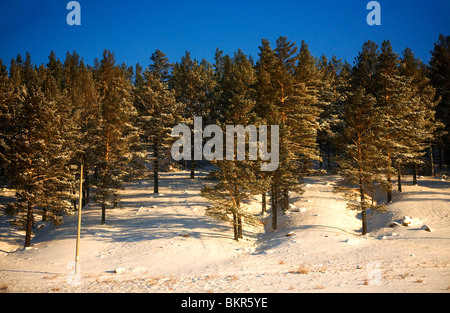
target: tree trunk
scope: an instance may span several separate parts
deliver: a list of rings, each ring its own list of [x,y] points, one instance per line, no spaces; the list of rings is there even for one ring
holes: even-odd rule
[[[399,161],[398,168],[398,192],[402,192],[401,177],[401,164]]]
[[[262,195],[262,213],[265,213],[266,211],[266,192],[263,192]]]
[[[434,176],[434,166],[433,153],[433,149],[431,144],[430,147],[430,154],[431,170],[431,176]]]
[[[192,179],[196,178],[194,177],[195,175],[195,160],[192,159],[191,162],[191,167],[190,178]]]
[[[89,187],[90,189],[89,183],[89,179],[88,166],[85,166],[84,169],[83,177],[85,177],[83,184],[83,196],[82,203],[83,207],[89,203]]]
[[[283,200],[284,210],[285,212],[289,210],[289,193],[287,188],[286,187],[283,191]]]
[[[28,201],[27,206],[27,212],[26,227],[25,242],[24,246],[26,247],[30,247],[31,245],[32,223],[33,225],[33,209],[31,201]]]
[[[75,212],[77,209],[77,202],[75,198],[73,201],[73,208]],[[76,195],[75,189],[73,187],[72,189],[72,194],[75,195]]]
[[[417,164],[414,160],[413,167],[413,185],[418,185],[417,180],[418,171]]]
[[[365,203],[365,198],[362,180],[361,176],[360,178],[360,199],[361,211],[362,229],[362,235],[365,235],[367,232],[367,221]]]
[[[102,212],[101,221],[101,225],[104,225],[105,224],[106,208],[106,203],[103,202],[102,205]]]
[[[277,229],[277,193],[275,185],[274,187],[273,185],[272,190],[272,227],[275,232]]]
[[[446,143],[444,143],[443,153],[444,155],[444,163],[447,164],[447,168],[450,168],[450,141],[449,143],[446,139]]]
[[[367,233],[367,223],[366,210],[364,206],[362,209],[362,235],[368,234]]]
[[[367,222],[366,213],[365,198],[363,180],[363,173],[364,173],[362,165],[363,153],[362,154],[361,138],[358,138],[358,152],[359,174],[359,181],[360,201],[361,211],[362,231],[362,235],[365,235],[367,232]]]
[[[237,220],[237,213],[235,212],[233,212],[233,224],[234,236],[234,240],[239,241],[238,223]]]
[[[86,170],[85,181],[85,185],[86,197],[85,204],[88,204],[90,200],[90,185],[89,172],[87,168]]]
[[[154,152],[153,169],[154,187],[154,194],[158,194],[159,193],[159,189],[158,172],[158,166],[159,168],[158,160],[159,156],[158,149],[155,142],[154,148]]]
[[[48,209],[46,205],[45,207],[43,207],[42,217],[42,221],[45,222],[47,221],[47,215]]]
[[[191,150],[191,155],[190,172],[190,179],[194,179],[195,177],[195,157],[194,152],[195,148],[194,147],[195,137],[194,132],[192,132],[191,143],[192,143]]]
[[[331,162],[330,164],[331,156],[331,149],[330,144],[327,140],[326,147],[327,145],[327,170],[330,170],[331,168]]]
[[[388,173],[387,178],[387,203],[392,202],[392,188],[391,173]]]
[[[242,239],[243,237],[242,221],[242,217],[239,213],[238,216],[238,237]]]

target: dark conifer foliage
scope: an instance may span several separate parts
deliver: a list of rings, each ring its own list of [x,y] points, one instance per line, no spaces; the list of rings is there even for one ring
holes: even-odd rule
[[[154,193],[158,193],[159,179],[159,171],[170,162],[170,144],[173,140],[170,136],[171,129],[179,120],[179,105],[176,103],[174,90],[169,90],[167,79],[170,68],[168,60],[162,52],[158,50],[151,57],[152,62],[144,73],[142,78],[137,78],[135,89],[135,105],[139,114],[138,121],[144,141],[151,153],[150,161],[153,173],[154,189]]]
[[[238,160],[235,148],[232,159],[212,160],[210,161],[219,169],[211,174],[219,182],[213,186],[207,186],[202,189],[202,195],[211,201],[212,205],[207,208],[206,214],[213,217],[229,222],[233,225],[234,237],[236,241],[243,238],[243,223],[257,225],[259,221],[250,213],[246,211],[244,202],[252,195],[259,194],[267,189],[266,182],[258,176],[258,161],[249,159],[249,151],[246,150],[246,160]],[[216,76],[218,81],[217,90],[218,96],[214,104],[218,125],[222,131],[226,131],[226,125],[241,125],[245,127],[258,125],[258,118],[255,113],[254,86],[256,79],[255,72],[251,63],[241,50],[238,50],[232,59],[229,55],[215,57],[218,64]],[[219,134],[213,132],[210,136],[216,138]],[[233,143],[237,143],[238,138],[233,135]],[[246,146],[250,146],[246,136],[245,140]],[[221,150],[226,152],[226,147],[222,146]],[[215,151],[220,147],[214,147]]]
[[[98,128],[94,131],[95,137],[93,145],[96,158],[95,164],[97,172],[93,183],[96,189],[95,201],[101,204],[102,210],[101,224],[105,224],[106,218],[106,209],[111,203],[113,207],[117,207],[119,200],[118,191],[123,188],[124,181],[128,178],[130,171],[128,166],[136,156],[135,152],[139,150],[139,136],[138,129],[134,124],[137,113],[132,101],[132,85],[127,75],[127,71],[120,67],[115,65],[115,58],[113,53],[105,50],[98,67],[94,72],[100,95]]]
[[[172,76],[170,80],[170,86],[175,91],[176,101],[181,104],[181,121],[190,127],[194,132],[193,125],[195,116],[208,117],[211,113],[211,104],[213,100],[214,90],[216,82],[214,78],[214,71],[212,65],[205,60],[199,61],[191,58],[190,54],[187,50],[180,62],[177,62],[173,65]],[[192,147],[191,168],[191,179],[195,178],[195,169],[194,150]],[[195,140],[191,140],[192,144]]]
[[[267,125],[280,125],[280,154],[279,158],[280,164],[276,171],[270,172],[271,186],[272,229],[277,229],[277,210],[279,205],[284,211],[288,209],[290,191],[301,191],[300,186],[301,178],[308,174],[311,168],[311,162],[319,160],[317,141],[318,119],[321,110],[317,105],[318,101],[317,97],[319,81],[318,69],[314,58],[310,54],[307,46],[303,41],[300,50],[284,36],[277,39],[277,48],[273,51],[268,40],[262,40],[259,54],[260,58],[256,65],[258,83],[256,88],[257,99],[256,112]]]
[[[435,99],[438,103],[436,110],[436,119],[444,125],[439,137],[434,140],[438,143],[438,151],[440,158],[438,162],[442,169],[442,163],[447,164],[447,169],[450,165],[450,93],[449,89],[450,79],[450,36],[441,34],[440,35],[431,52],[431,58],[429,66],[428,76],[431,84],[435,91]],[[443,163],[441,159],[445,160]]]
[[[3,119],[5,127],[2,143],[4,161],[6,165],[6,174],[16,192],[17,201],[9,206],[9,213],[18,217],[16,223],[26,230],[25,243],[26,247],[30,246],[31,242],[32,229],[37,212],[41,214],[43,220],[49,219],[57,226],[60,222],[60,214],[71,206],[67,200],[71,198],[68,192],[70,188],[70,183],[73,178],[68,167],[73,154],[71,142],[71,136],[75,128],[71,121],[65,122],[68,112],[64,97],[59,88],[57,79],[50,70],[42,66],[38,68],[32,65],[30,56],[28,52],[24,63],[19,56],[12,64],[11,80],[16,86]]]

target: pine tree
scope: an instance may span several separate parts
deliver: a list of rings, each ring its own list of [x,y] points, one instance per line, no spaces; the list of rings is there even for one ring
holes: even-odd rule
[[[315,59],[311,54],[306,43],[302,41],[297,64],[295,70],[296,94],[297,103],[296,112],[292,123],[295,134],[293,141],[297,144],[296,154],[300,157],[300,161],[303,165],[301,169],[301,177],[311,173],[310,164],[315,161],[320,161],[320,154],[318,148],[317,137],[317,133],[320,128],[319,121],[319,116],[328,104],[328,100],[320,95],[321,88],[323,84],[321,80],[321,75]]]
[[[333,90],[333,97],[330,106],[324,111],[323,115],[329,117],[328,124],[325,129],[326,131],[325,136],[331,145],[335,155],[333,159],[339,158],[339,153],[344,149],[345,145],[342,141],[341,134],[344,132],[345,124],[342,119],[344,106],[347,94],[352,86],[356,86],[356,82],[352,82],[352,73],[353,71],[351,66],[348,62],[344,62],[334,83]]]
[[[443,128],[441,136],[441,144],[444,148],[445,162],[447,164],[447,168],[450,167],[450,93],[449,89],[450,79],[450,36],[441,34],[440,33],[438,40],[434,45],[434,48],[431,52],[431,58],[429,64],[429,73],[428,73],[431,85],[436,89],[435,100],[439,100],[436,110],[436,120],[443,124]]]
[[[7,137],[8,129],[9,125],[9,121],[13,112],[12,108],[10,104],[13,100],[14,95],[14,91],[13,86],[8,76],[7,66],[3,64],[3,62],[0,58],[0,177],[4,178],[7,161],[5,153],[5,141]]]
[[[50,220],[57,226],[62,220],[62,213],[70,208],[69,200],[73,197],[70,192],[70,187],[75,179],[74,174],[71,170],[71,164],[78,164],[76,144],[79,136],[79,127],[77,124],[78,119],[74,117],[72,108],[67,98],[67,94],[61,89],[63,76],[62,64],[52,52],[49,57],[49,62],[45,68],[42,64],[38,69],[38,74],[45,100],[48,104],[43,118],[52,122],[45,125],[45,128],[41,130],[43,134],[43,140],[45,144],[44,163],[42,170],[45,177],[43,189],[42,218],[43,221]]]
[[[214,75],[214,71],[211,65],[205,59],[200,62],[191,58],[190,54],[187,50],[186,53],[182,58],[180,63],[175,63],[173,67],[170,83],[170,87],[175,91],[176,101],[182,104],[182,121],[188,125],[193,130],[194,116],[199,116],[206,117],[210,115],[215,83]],[[191,179],[194,179],[195,173],[195,161],[193,155],[191,156]],[[194,153],[194,148],[190,150]],[[195,141],[191,140],[192,144]]]
[[[49,75],[47,69],[42,66],[38,69],[32,65],[30,56],[28,52],[24,63],[19,56],[11,65],[11,80],[15,87],[13,100],[9,102],[9,112],[13,112],[7,118],[7,126],[3,144],[7,169],[6,173],[11,182],[11,186],[16,189],[16,202],[10,204],[8,213],[20,217],[14,223],[26,229],[25,242],[25,247],[30,246],[35,213],[40,213],[46,218],[50,218],[57,226],[60,221],[59,215],[65,210],[69,209],[67,185],[71,178],[68,169],[68,163],[71,157],[71,151],[67,135],[70,130],[71,122],[67,122],[64,110],[61,106],[63,99],[53,76]]]
[[[102,211],[101,224],[105,224],[106,216],[106,209],[108,204],[113,203],[113,207],[117,206],[120,199],[118,193],[123,187],[124,178],[126,180],[129,173],[128,166],[135,156],[135,152],[139,149],[139,138],[138,131],[133,123],[137,113],[133,105],[131,92],[132,84],[124,70],[115,65],[114,54],[105,49],[100,64],[96,63],[98,68],[95,72],[99,88],[100,96],[100,114],[99,127],[96,134],[95,151],[95,158],[96,166],[98,171],[94,183],[96,190],[95,201],[101,205]]]
[[[67,53],[63,66],[64,71],[63,88],[66,96],[67,104],[71,109],[70,118],[78,127],[78,136],[74,139],[76,143],[75,146],[76,151],[74,163],[83,163],[84,173],[83,193],[82,206],[89,202],[92,179],[91,174],[95,172],[96,164],[95,147],[96,137],[99,132],[100,122],[100,95],[93,77],[93,72],[85,65],[83,61],[74,50],[73,53]],[[73,193],[77,190],[78,182],[74,180],[72,186]],[[73,201],[75,209],[78,201]]]
[[[284,72],[274,50],[272,49],[268,40],[262,39],[260,48],[259,57],[256,66],[257,81],[256,92],[256,103],[255,110],[262,123],[269,125],[282,125],[282,110],[279,109],[280,99],[284,101],[286,95],[283,88],[283,92],[279,93],[280,87],[287,85],[276,76]],[[286,149],[284,149],[285,142],[283,140],[286,128],[280,127],[279,149],[280,161],[283,160],[275,171],[262,173],[263,179],[271,183],[267,191],[270,191],[270,195],[272,222],[272,229],[277,230],[278,201],[280,197],[280,184],[281,168],[282,164],[286,164]],[[262,192],[265,196],[266,191]]]
[[[363,43],[361,50],[358,55],[355,59],[355,64],[352,69],[352,77],[356,77],[352,81],[352,85],[359,86],[365,88],[367,93],[374,94],[374,86],[375,82],[374,77],[378,61],[379,53],[378,45],[370,40]]]
[[[161,167],[161,163],[168,163],[170,156],[170,143],[172,139],[170,135],[171,129],[175,124],[179,108],[175,100],[175,96],[174,91],[168,89],[167,79],[170,66],[168,60],[162,52],[158,50],[151,57],[153,63],[149,65],[148,70],[144,73],[145,79],[136,87],[135,96],[135,105],[138,111],[142,133],[145,138],[145,142],[149,144],[152,152],[151,158],[154,182],[154,193],[158,193],[158,174]]]
[[[244,201],[254,194],[260,194],[265,188],[265,182],[258,177],[259,167],[257,160],[250,160],[248,150],[244,160],[238,160],[235,149],[233,158],[210,160],[219,169],[211,174],[219,182],[213,186],[205,186],[202,190],[202,196],[208,199],[213,203],[206,210],[207,215],[229,222],[233,225],[234,237],[236,241],[243,237],[243,222],[253,225],[259,224],[259,220],[245,210]],[[252,64],[240,49],[233,57],[216,55],[216,62],[220,56],[220,64],[216,71],[218,82],[218,88],[220,92],[216,91],[217,97],[215,105],[216,116],[220,117],[216,121],[222,130],[225,131],[226,125],[241,125],[245,127],[250,124],[257,125],[257,118],[253,111],[255,104],[253,87],[256,78]],[[250,146],[245,138],[248,149],[255,148]],[[221,147],[222,151],[226,151],[225,147]],[[234,146],[236,141],[233,137]]]
[[[405,77],[400,75],[399,70],[400,60],[398,54],[394,52],[389,40],[383,41],[374,74],[373,94],[377,100],[377,104],[381,109],[384,115],[383,128],[383,135],[384,139],[382,147],[387,156],[385,168],[387,197],[387,202],[392,202],[392,176],[396,174],[401,167],[402,159],[402,154],[407,153],[408,149],[404,139],[407,135],[409,130],[406,115],[409,111],[410,82]]]
[[[411,49],[406,48],[403,53],[399,73],[409,81],[411,87],[408,96],[408,107],[404,108],[403,117],[403,133],[402,140],[405,148],[399,156],[398,161],[399,166],[398,171],[398,182],[399,192],[401,192],[401,169],[400,164],[405,163],[412,163],[413,167],[413,184],[417,184],[417,165],[423,163],[422,158],[426,150],[430,148],[430,144],[434,138],[435,133],[438,128],[442,127],[441,123],[435,120],[435,109],[437,104],[434,100],[435,94],[434,88],[430,85],[429,80],[426,76],[426,70],[421,60],[417,59]]]
[[[344,63],[335,56],[334,55],[329,62],[325,56],[322,56],[319,65],[320,82],[318,97],[318,104],[322,112],[321,112],[319,120],[320,124],[318,130],[317,139],[321,155],[320,166],[323,167],[323,159],[326,159],[326,169],[331,171],[331,164],[333,156],[337,151],[336,147],[338,143],[336,140],[338,132],[339,117],[338,113],[341,94],[341,85],[345,83],[345,76]]]
[[[256,110],[259,115],[267,124],[280,125],[279,151],[280,153],[278,169],[271,173],[272,226],[275,231],[277,227],[277,208],[279,200],[283,209],[287,211],[289,200],[289,191],[301,191],[299,180],[310,171],[310,162],[318,159],[318,153],[316,141],[320,109],[316,106],[317,102],[318,71],[315,65],[315,60],[308,51],[307,45],[303,42],[299,54],[297,54],[298,48],[285,37],[279,37],[276,49],[272,50],[267,40],[262,40],[257,68],[258,85],[257,92],[258,103]]]
[[[337,126],[338,131],[337,138],[339,143],[337,146],[340,150],[338,161],[339,171],[345,182],[358,186],[357,194],[351,191],[344,193],[351,200],[348,204],[349,209],[355,209],[361,212],[362,228],[362,235],[368,233],[367,222],[367,208],[384,210],[384,205],[377,205],[373,200],[372,194],[377,186],[382,180],[381,175],[386,172],[387,156],[383,150],[385,144],[385,108],[377,104],[377,100],[372,94],[375,90],[376,83],[374,77],[376,72],[379,53],[376,43],[369,41],[364,43],[361,50],[356,58],[356,64],[349,70],[349,66],[344,66],[338,88],[339,95],[337,103],[337,107],[339,115]],[[372,201],[368,201],[371,196]]]
[[[380,142],[379,144],[380,122],[384,119],[380,111],[376,106],[376,99],[371,95],[366,93],[363,87],[353,85],[344,92],[344,101],[340,119],[343,121],[344,129],[340,136],[342,142],[341,147],[343,153],[339,159],[339,174],[343,177],[346,182],[354,184],[358,186],[358,191],[359,199],[355,199],[358,203],[349,202],[348,207],[354,209],[361,211],[362,231],[363,236],[367,233],[367,209],[372,208],[379,208],[370,202],[367,196],[373,189],[375,182],[379,180],[380,166],[385,162],[384,157],[379,150]]]

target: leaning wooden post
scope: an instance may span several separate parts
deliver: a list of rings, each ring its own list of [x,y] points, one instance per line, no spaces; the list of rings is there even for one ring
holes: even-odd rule
[[[78,218],[77,234],[76,245],[75,268],[75,274],[77,274],[78,265],[79,259],[79,244],[80,240],[81,222],[81,218],[82,198],[82,193],[83,173],[83,164],[81,164],[80,167],[80,179],[79,198]]]

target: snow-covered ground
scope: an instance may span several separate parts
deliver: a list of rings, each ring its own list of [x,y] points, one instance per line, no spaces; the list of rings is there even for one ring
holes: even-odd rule
[[[51,224],[37,230],[31,248],[23,249],[23,232],[18,232],[10,227],[6,216],[0,211],[0,291],[7,292],[264,292],[450,292],[450,182],[442,179],[427,177],[421,179],[418,186],[412,186],[411,177],[407,177],[401,194],[394,192],[394,201],[388,207],[388,213],[369,213],[369,235],[360,236],[361,221],[357,212],[346,210],[346,204],[340,194],[333,192],[333,185],[340,179],[336,176],[322,176],[307,178],[302,195],[291,194],[290,212],[279,217],[279,229],[275,232],[269,229],[270,214],[265,215],[266,226],[244,229],[244,240],[237,242],[232,240],[233,233],[230,226],[205,216],[204,210],[208,202],[198,194],[203,183],[208,183],[203,172],[192,182],[187,172],[161,173],[160,195],[154,195],[150,180],[133,181],[122,193],[123,199],[120,208],[106,211],[106,225],[100,225],[100,208],[92,203],[83,209],[80,251],[80,276],[73,276],[77,215],[65,217],[65,222],[56,230]],[[388,227],[393,220],[401,224],[404,216],[410,216],[414,222],[408,226]],[[13,191],[5,189],[0,194],[2,202],[13,196]],[[259,214],[260,204],[257,199],[249,205]],[[431,228],[431,233],[421,228],[424,224]]]

